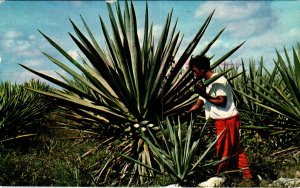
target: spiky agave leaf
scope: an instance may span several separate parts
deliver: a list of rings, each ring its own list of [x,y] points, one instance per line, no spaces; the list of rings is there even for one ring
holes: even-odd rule
[[[172,12],[168,14],[164,27],[157,43],[154,39],[153,25],[149,26],[148,6],[146,2],[144,34],[143,43],[139,41],[137,29],[137,21],[133,4],[125,1],[123,15],[119,2],[117,2],[114,11],[110,4],[107,4],[111,28],[111,32],[108,32],[106,23],[100,15],[100,22],[107,48],[102,50],[82,16],[81,18],[88,35],[84,34],[71,19],[71,23],[77,35],[69,34],[84,56],[81,63],[71,57],[68,53],[49,37],[41,32],[48,42],[62,54],[71,63],[75,66],[77,70],[71,68],[51,55],[44,53],[52,62],[68,73],[68,77],[61,75],[63,81],[38,72],[23,65],[23,67],[45,79],[50,81],[68,91],[64,93],[60,92],[50,93],[34,90],[34,91],[54,98],[62,105],[71,109],[76,109],[76,113],[83,118],[87,116],[106,125],[97,125],[101,127],[106,126],[108,130],[117,130],[114,140],[125,140],[131,147],[125,147],[121,144],[114,149],[118,150],[123,149],[132,156],[144,158],[150,164],[152,155],[146,152],[147,145],[140,141],[139,131],[133,126],[146,120],[152,123],[156,121],[156,116],[162,118],[167,115],[172,115],[184,110],[189,105],[193,103],[196,98],[189,88],[193,85],[192,74],[187,71],[181,75],[183,65],[188,59],[204,34],[213,16],[213,11],[208,17],[172,68],[172,63],[182,40],[180,33],[176,31],[177,22],[172,26]],[[121,161],[120,167],[134,170],[131,174],[138,172],[149,173],[135,166],[129,166]],[[219,64],[241,46],[241,44],[216,61],[213,65]],[[220,35],[222,30],[201,53],[205,54]],[[107,133],[106,129],[95,129],[95,131],[101,130],[103,135]],[[99,121],[100,115],[104,121]],[[116,155],[112,159],[119,159]],[[130,173],[127,169],[124,173]],[[142,125],[140,129],[146,128]],[[99,171],[104,172],[104,168]]]

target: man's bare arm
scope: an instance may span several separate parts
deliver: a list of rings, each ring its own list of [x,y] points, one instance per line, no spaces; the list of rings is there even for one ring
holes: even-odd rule
[[[195,90],[196,88],[197,93],[209,102],[213,104],[218,106],[225,107],[227,102],[227,97],[225,96],[221,96],[213,97],[206,93],[206,87],[198,87],[197,84]]]
[[[207,101],[213,104],[218,106],[225,107],[227,102],[227,98],[226,96],[222,96],[212,97],[210,95],[207,95],[203,96]]]
[[[201,107],[202,109],[203,104],[204,104],[202,100],[200,99],[199,98],[193,106],[192,106],[188,112],[189,113],[199,110]]]

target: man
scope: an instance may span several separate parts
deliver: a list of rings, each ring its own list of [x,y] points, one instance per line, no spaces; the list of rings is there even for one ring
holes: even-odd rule
[[[245,182],[250,181],[248,182],[252,183],[252,177],[247,158],[243,150],[240,149],[240,140],[239,135],[240,121],[240,117],[233,100],[233,96],[231,88],[228,82],[225,77],[222,76],[206,87],[200,86],[196,83],[195,90],[200,96],[196,102],[187,113],[186,115],[199,109],[204,105],[205,111],[205,115],[206,119],[212,119],[215,125],[217,136],[225,129],[222,135],[219,139],[216,146],[216,150],[218,159],[222,159],[226,161],[221,162],[218,166],[217,172],[220,173],[224,171],[228,168],[230,162],[232,161],[237,163],[238,168],[242,170]],[[203,56],[196,56],[191,58],[189,66],[193,72],[195,80],[208,79],[218,75],[215,73],[210,69],[210,61],[207,57]],[[234,156],[231,160],[225,160],[226,158]]]

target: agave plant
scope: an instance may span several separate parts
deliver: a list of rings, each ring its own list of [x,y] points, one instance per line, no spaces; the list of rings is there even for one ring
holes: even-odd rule
[[[140,43],[137,30],[137,21],[133,4],[124,1],[124,15],[118,1],[114,11],[110,4],[107,4],[112,32],[107,32],[107,26],[100,15],[100,21],[106,44],[106,49],[101,48],[84,19],[81,17],[88,36],[84,35],[71,19],[72,24],[77,36],[69,34],[84,55],[80,63],[72,58],[69,54],[47,35],[41,33],[49,42],[54,47],[72,63],[78,70],[72,69],[66,64],[48,54],[44,53],[51,61],[67,72],[69,76],[60,75],[63,81],[54,78],[21,65],[28,70],[68,91],[45,92],[36,90],[33,91],[55,98],[63,106],[71,109],[78,115],[74,119],[82,118],[92,122],[93,126],[87,126],[107,137],[112,144],[117,140],[122,141],[117,147],[112,145],[110,152],[117,150],[138,158],[144,157],[147,164],[151,164],[151,156],[139,133],[140,128],[144,130],[150,124],[155,123],[157,115],[160,119],[166,116],[174,115],[184,111],[187,107],[195,101],[196,97],[190,89],[194,82],[192,74],[188,71],[182,71],[183,66],[204,34],[214,13],[210,14],[192,40],[181,55],[175,64],[174,60],[182,40],[180,33],[176,31],[177,21],[171,26],[172,11],[169,13],[158,42],[154,40],[153,25],[149,23],[148,12],[148,6],[146,2],[144,33],[143,43]],[[130,165],[123,161],[118,161],[119,157],[112,154],[102,168],[97,171],[99,179],[106,176],[117,166],[121,168],[120,172],[127,174],[139,174],[143,175],[149,173],[140,169],[136,164]],[[215,68],[238,49],[241,44],[231,50],[212,64],[212,68]],[[224,29],[222,29],[203,50],[199,55],[204,55],[219,37]],[[208,84],[214,80],[209,80],[204,84]],[[154,130],[156,126],[152,126]]]
[[[204,131],[206,123],[199,129],[201,129],[199,135],[192,135],[193,121],[190,120],[186,131],[180,122],[178,117],[178,126],[174,125],[170,121],[167,117],[165,123],[159,123],[160,127],[159,138],[156,134],[151,134],[151,130],[149,130],[149,134],[142,134],[142,136],[149,146],[153,154],[155,160],[157,160],[162,170],[172,176],[176,179],[176,183],[180,185],[185,185],[187,178],[196,172],[196,168],[211,166],[217,163],[217,161],[208,163],[204,161],[205,157],[211,150],[214,145],[223,133],[222,131],[212,143],[211,142],[205,150],[199,152],[199,146],[205,144],[204,140]],[[192,137],[197,137],[197,139],[193,141]],[[134,161],[140,164],[142,163],[138,161]]]
[[[46,100],[45,96],[35,93],[25,89],[24,87],[29,87],[34,89],[38,89],[42,91],[50,91],[50,86],[38,81],[32,80],[20,85],[16,84],[12,84],[9,82],[5,82],[1,83],[0,88],[0,93],[1,97],[0,102],[0,143],[10,141],[19,138],[34,136],[37,132],[41,120],[44,119],[46,114],[53,110],[53,106],[49,100]]]

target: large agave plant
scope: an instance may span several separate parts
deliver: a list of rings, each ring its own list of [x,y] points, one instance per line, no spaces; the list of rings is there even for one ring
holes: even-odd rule
[[[46,84],[39,81],[32,80],[20,85],[16,84],[12,84],[9,82],[4,82],[0,84],[0,143],[10,141],[16,139],[30,136],[34,136],[39,128],[40,124],[39,123],[44,119],[46,114],[50,112],[53,108],[51,102],[39,94],[30,91],[25,89],[24,87],[29,87],[34,89],[38,89],[42,91],[50,91],[51,88]]]
[[[173,25],[171,24],[172,12],[168,14],[167,18],[158,42],[154,40],[153,25],[149,23],[148,7],[146,2],[144,33],[143,43],[140,43],[137,30],[137,21],[133,4],[125,1],[123,14],[119,3],[117,1],[114,12],[110,4],[107,4],[112,32],[107,32],[107,25],[100,16],[100,21],[106,44],[106,50],[100,47],[94,36],[83,18],[82,19],[87,35],[83,34],[73,21],[71,21],[77,36],[69,34],[83,54],[82,62],[76,61],[62,48],[50,38],[41,32],[48,41],[54,47],[79,70],[72,69],[64,63],[46,53],[44,53],[50,60],[68,73],[70,77],[61,76],[64,81],[59,80],[38,72],[22,65],[26,69],[63,88],[68,92],[56,91],[51,93],[33,90],[56,99],[63,106],[72,109],[78,115],[74,119],[84,118],[93,124],[94,130],[108,137],[109,143],[120,139],[122,143],[112,147],[110,158],[101,170],[97,171],[99,180],[107,172],[112,172],[112,168],[117,166],[121,168],[118,172],[144,175],[148,173],[136,166],[129,165],[123,161],[114,166],[115,162],[119,158],[114,155],[112,151],[118,150],[136,158],[144,158],[147,164],[152,164],[151,154],[147,149],[147,145],[139,135],[139,129],[145,130],[148,125],[155,122],[157,116],[161,118],[179,113],[186,109],[197,98],[190,89],[193,84],[192,75],[189,71],[182,71],[182,67],[192,53],[205,32],[213,14],[209,15],[176,63],[174,60],[182,40],[180,33],[176,31],[177,20]],[[216,67],[239,48],[243,44],[240,44],[212,64],[212,68]],[[223,28],[203,50],[200,54],[204,55],[223,32]],[[205,83],[209,84],[212,80]]]

